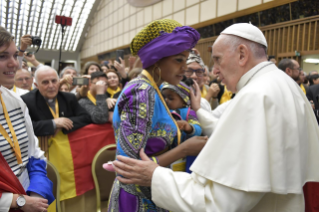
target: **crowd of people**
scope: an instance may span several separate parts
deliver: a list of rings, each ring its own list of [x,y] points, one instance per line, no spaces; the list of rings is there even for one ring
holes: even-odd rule
[[[23,36],[19,48],[15,46],[12,35],[4,28],[0,27],[0,90],[1,94],[0,127],[0,159],[2,172],[0,178],[0,212],[15,208],[25,211],[47,211],[48,205],[55,199],[52,195],[52,184],[46,176],[44,152],[39,149],[37,137],[45,136],[54,137],[76,131],[86,125],[112,123],[117,147],[117,159],[106,169],[117,172],[109,200],[108,211],[128,212],[179,211],[304,211],[303,185],[309,181],[319,181],[319,144],[319,79],[318,71],[312,72],[308,75],[301,69],[297,60],[283,59],[277,64],[273,56],[267,56],[267,42],[261,31],[251,24],[235,24],[225,29],[213,45],[212,58],[214,65],[211,69],[205,64],[195,46],[200,37],[196,30],[169,19],[153,21],[134,37],[130,46],[132,55],[128,59],[127,65],[123,57],[113,61],[87,62],[82,71],[70,66],[63,68],[59,73],[54,69],[39,62],[33,54],[27,54],[27,48],[32,44],[30,35]]]

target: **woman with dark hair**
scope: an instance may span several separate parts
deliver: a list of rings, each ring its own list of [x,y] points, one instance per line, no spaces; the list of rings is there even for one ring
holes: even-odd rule
[[[309,79],[309,86],[310,86],[314,85],[319,84],[319,75],[317,74],[313,75],[310,75],[308,79]]]
[[[97,62],[91,61],[90,61],[86,63],[84,67],[84,70],[83,75],[89,75],[94,72],[101,71],[102,73],[102,70],[100,66]]]
[[[133,55],[138,54],[142,62],[144,69],[140,76],[127,83],[120,95],[114,110],[113,119],[113,124],[117,146],[117,155],[138,159],[140,150],[144,149],[149,158],[160,165],[165,167],[176,161],[189,155],[197,155],[205,144],[207,139],[206,137],[193,137],[180,144],[181,133],[176,122],[172,116],[159,90],[159,86],[165,81],[173,85],[177,85],[183,78],[190,49],[194,47],[200,37],[199,33],[191,27],[183,26],[174,20],[164,19],[152,22],[139,32],[133,39],[131,43],[131,51]],[[124,184],[115,179],[109,203],[108,211],[120,212],[127,211],[134,212],[167,211],[158,207],[152,202],[151,192],[149,187],[134,185]],[[178,146],[170,150],[172,144],[176,135]]]
[[[107,101],[108,109],[112,109],[110,110],[112,111],[121,92],[120,81],[120,77],[118,73],[114,70],[113,69],[109,69],[106,73],[107,79],[108,88],[107,89]]]
[[[103,64],[102,63],[101,68],[104,73],[106,73],[109,68],[109,66],[105,64]]]

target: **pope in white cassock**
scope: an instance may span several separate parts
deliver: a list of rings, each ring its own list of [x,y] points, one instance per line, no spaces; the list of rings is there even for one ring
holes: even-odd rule
[[[174,172],[170,169],[161,167],[149,160],[143,151],[139,152],[142,160],[136,160],[119,156],[113,164],[118,174],[124,177],[118,177],[120,182],[151,186],[152,192],[152,199],[157,206],[176,212],[200,211],[219,212],[247,211],[256,212],[281,212],[285,211],[294,212],[304,211],[303,185],[308,181],[319,181],[319,129],[311,107],[306,97],[296,82],[280,70],[272,63],[267,61],[266,53],[267,49],[267,42],[262,32],[256,27],[250,24],[234,24],[224,30],[215,42],[213,46],[212,56],[214,61],[214,71],[231,92],[236,92],[236,96],[228,105],[219,119],[196,104],[191,105],[197,114],[205,133],[211,135],[205,146],[191,167],[192,174],[181,172]],[[193,95],[195,99],[201,98]]]

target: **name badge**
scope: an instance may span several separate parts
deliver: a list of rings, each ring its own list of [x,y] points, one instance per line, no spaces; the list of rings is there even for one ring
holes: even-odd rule
[[[180,159],[174,162],[170,165],[170,168],[174,171],[180,171],[185,172],[186,170],[186,158],[181,158],[183,159]]]
[[[18,178],[25,191],[27,191],[28,188],[30,184],[30,180],[29,178],[28,171],[29,170],[25,169],[24,170],[20,176]]]

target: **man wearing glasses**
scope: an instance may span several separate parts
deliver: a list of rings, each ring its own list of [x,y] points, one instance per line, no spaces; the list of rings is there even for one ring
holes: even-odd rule
[[[218,105],[217,98],[216,98],[219,92],[219,89],[217,85],[215,86],[218,88],[211,87],[211,90],[210,88],[205,82],[208,75],[208,71],[206,69],[205,71],[205,66],[200,56],[195,52],[191,52],[189,55],[187,62],[187,68],[185,72],[185,76],[192,79],[197,82],[198,85],[201,91],[201,95],[202,99],[201,103],[203,108],[205,108],[205,110],[211,111],[211,109],[214,109]]]
[[[189,55],[187,62],[187,69],[185,72],[185,76],[188,78],[190,78],[197,82],[201,90],[201,97],[204,98],[206,97],[208,89],[208,86],[205,86],[205,80],[204,76],[205,68],[204,64],[200,56],[195,53],[196,52],[191,52]]]
[[[287,74],[295,81],[299,81],[300,77],[300,72],[301,70],[299,64],[296,60],[290,59],[283,59],[279,62],[278,67],[278,68],[285,72]]]
[[[32,90],[33,78],[30,72],[24,69],[21,69],[17,71],[15,77],[15,85],[16,87],[30,91]]]

